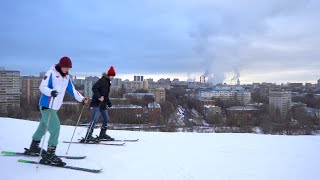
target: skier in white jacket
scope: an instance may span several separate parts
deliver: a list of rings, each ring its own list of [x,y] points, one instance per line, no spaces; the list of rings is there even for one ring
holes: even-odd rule
[[[42,117],[38,127],[32,138],[32,142],[30,146],[30,149],[26,149],[26,154],[35,155],[39,155],[41,149],[39,146],[41,140],[45,132],[50,112],[51,110],[51,117],[48,126],[48,130],[50,134],[47,151],[43,151],[42,158],[40,163],[54,165],[58,166],[62,166],[67,165],[60,158],[56,156],[55,152],[58,142],[60,131],[60,121],[57,115],[57,112],[60,108],[63,102],[64,96],[66,91],[73,97],[78,101],[84,103],[84,104],[88,103],[88,98],[81,95],[75,88],[72,82],[68,73],[69,69],[72,68],[72,63],[69,57],[62,57],[57,65],[51,67],[44,77],[41,83],[39,88],[42,93],[39,104]]]

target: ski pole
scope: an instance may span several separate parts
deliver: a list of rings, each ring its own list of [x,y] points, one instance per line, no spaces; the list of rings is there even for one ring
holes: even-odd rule
[[[93,120],[90,122],[90,126],[89,130],[86,135],[84,142],[85,144],[87,141],[87,139],[91,131],[93,126],[94,126],[95,122],[94,124],[94,120]],[[99,105],[99,109],[100,109],[102,102],[100,102]]]
[[[91,131],[92,127],[94,124],[93,119],[90,123],[90,127],[89,130],[86,135],[84,142],[85,144],[87,141],[87,139]]]
[[[76,125],[71,138],[70,143],[69,142],[68,148],[66,152],[66,156],[67,155],[70,148],[71,144],[72,141],[77,128],[81,118],[85,105],[86,104],[83,104],[82,109],[80,114]]]
[[[49,123],[51,118],[53,105],[54,103],[55,97],[53,97],[51,105],[49,114],[48,119],[46,126],[44,137],[43,141],[42,142],[41,148],[39,156],[39,160],[36,168],[38,170],[41,158],[43,151],[44,143],[46,139],[46,133],[48,129]]]

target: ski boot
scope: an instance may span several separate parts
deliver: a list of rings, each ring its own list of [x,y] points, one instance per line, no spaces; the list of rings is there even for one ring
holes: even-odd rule
[[[115,139],[106,134],[107,128],[105,127],[106,128],[101,128],[101,130],[98,138],[101,139],[108,141],[114,141]]]
[[[40,164],[44,164],[54,166],[60,166],[62,167],[66,165],[66,163],[61,160],[58,156],[57,157],[55,153],[56,149],[56,146],[52,146],[48,145],[47,153],[42,155],[42,159],[40,160]]]
[[[25,148],[24,147],[25,151],[24,154],[34,156],[39,156],[41,149],[39,146],[40,142],[41,141],[38,141],[32,140],[32,142],[29,149]],[[46,154],[46,152],[43,148],[42,153],[42,154]]]
[[[80,140],[80,143],[90,143],[91,142],[95,143],[99,142],[97,138],[95,138],[92,136],[93,132],[93,130],[92,128],[89,132],[89,128],[88,130],[85,137]]]

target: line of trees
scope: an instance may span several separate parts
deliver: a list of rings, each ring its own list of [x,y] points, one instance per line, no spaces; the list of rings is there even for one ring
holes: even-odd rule
[[[210,114],[206,117],[206,121],[216,129],[216,132],[253,132],[253,128],[256,126],[261,129],[262,133],[269,134],[286,134],[290,135],[301,134],[312,134],[318,130],[320,126],[320,119],[306,112],[303,107],[297,107],[292,109],[285,118],[281,117],[280,110],[270,111],[267,103],[259,107],[259,115],[256,125],[241,123],[238,125],[233,123],[229,124],[225,117],[226,108],[240,104],[236,102],[227,101],[223,101],[220,99],[215,99],[215,105],[222,108],[222,114]],[[186,90],[182,88],[174,88],[166,91],[166,101],[160,103],[161,107],[161,117],[153,122],[152,123],[159,125],[164,125],[167,127],[164,131],[176,131],[176,124],[170,120],[174,119],[178,107],[181,106],[190,111],[194,109],[201,113],[203,112],[203,107],[200,108],[196,100],[192,98],[188,98]],[[8,116],[14,118],[34,120],[39,121],[41,116],[39,109],[38,102],[36,101],[28,103],[25,99],[21,99],[21,107],[9,112]],[[64,105],[58,112],[61,122],[61,124],[71,125],[75,125],[80,113],[82,106]],[[133,104],[145,107],[151,102],[154,102],[154,98],[146,96],[144,99],[128,98],[128,104]],[[319,108],[319,101],[315,100],[312,95],[308,95],[304,98],[295,98],[294,101],[307,103],[309,107]],[[88,123],[91,119],[91,112],[86,105],[81,120],[82,123]],[[129,112],[124,112],[121,116],[121,123],[125,119],[127,119],[128,124],[133,122]],[[258,102],[261,100],[266,101],[264,98],[254,93],[252,95],[254,102]],[[67,94],[65,100],[73,100]],[[190,123],[186,126],[192,127],[196,124]],[[145,121],[137,121],[136,123],[145,123]],[[114,122],[118,122],[115,119]]]

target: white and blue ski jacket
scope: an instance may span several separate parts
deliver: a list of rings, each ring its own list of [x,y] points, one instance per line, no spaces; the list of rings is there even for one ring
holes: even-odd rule
[[[54,66],[49,69],[49,70],[45,75],[41,83],[39,88],[42,94],[41,98],[40,99],[39,106],[43,107],[50,108],[53,98],[51,97],[51,93],[54,89],[58,92],[58,96],[54,99],[54,103],[53,104],[52,109],[57,110],[59,110],[63,102],[64,96],[66,91],[79,102],[82,102],[83,98],[84,98],[75,88],[68,74],[64,77],[62,77],[60,73],[56,70],[55,66]]]

